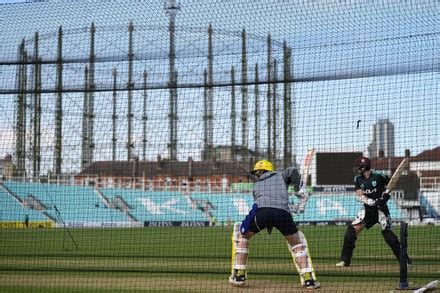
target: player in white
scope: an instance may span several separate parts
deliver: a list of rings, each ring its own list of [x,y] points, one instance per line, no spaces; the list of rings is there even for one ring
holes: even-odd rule
[[[386,191],[386,186],[389,181],[389,177],[372,171],[371,168],[371,163],[369,159],[365,157],[361,157],[356,160],[356,164],[354,170],[357,174],[354,179],[354,183],[356,191],[357,200],[364,204],[356,219],[347,227],[342,248],[340,261],[335,265],[339,267],[346,267],[351,265],[351,261],[356,241],[358,236],[364,228],[369,229],[377,223],[381,225],[382,230],[381,232],[385,241],[392,250],[398,260],[400,260],[400,243],[397,237],[392,230],[390,213],[387,204],[390,196]],[[411,259],[407,256],[408,264],[411,264]]]

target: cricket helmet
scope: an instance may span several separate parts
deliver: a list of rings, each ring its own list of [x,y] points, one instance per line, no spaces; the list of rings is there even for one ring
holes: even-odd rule
[[[272,172],[274,169],[273,165],[270,161],[266,160],[261,160],[255,163],[252,173],[254,173],[258,171],[267,171]]]
[[[355,167],[357,171],[361,171],[370,170],[371,168],[371,162],[369,158],[365,157],[360,157],[356,160]]]

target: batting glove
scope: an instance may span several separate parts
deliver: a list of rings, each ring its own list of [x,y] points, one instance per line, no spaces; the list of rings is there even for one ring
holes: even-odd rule
[[[390,199],[390,194],[389,194],[385,192],[383,193],[382,194],[382,199],[383,199],[385,203]]]
[[[304,204],[297,203],[292,206],[291,207],[291,212],[297,215],[300,214],[304,213],[305,208],[305,204]]]
[[[378,207],[384,206],[386,203],[386,202],[383,198],[379,198],[375,200],[374,205]]]

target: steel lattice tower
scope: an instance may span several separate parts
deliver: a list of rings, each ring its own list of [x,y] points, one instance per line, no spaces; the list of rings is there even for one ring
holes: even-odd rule
[[[169,160],[177,160],[177,94],[177,73],[175,67],[175,18],[177,13],[180,9],[180,4],[175,0],[167,0],[165,3],[165,10],[170,19],[169,26],[169,82],[168,84],[170,92],[170,103],[169,107],[170,111],[169,115],[170,121],[170,130],[169,153]]]

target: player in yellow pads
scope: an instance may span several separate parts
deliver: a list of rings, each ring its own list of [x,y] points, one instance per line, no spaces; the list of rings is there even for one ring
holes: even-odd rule
[[[249,241],[254,235],[265,229],[271,230],[275,226],[283,235],[288,243],[289,250],[293,257],[301,278],[303,286],[309,289],[316,289],[320,287],[319,283],[316,279],[308,250],[307,242],[302,232],[298,230],[293,220],[291,212],[288,205],[289,201],[288,186],[292,184],[299,197],[305,197],[304,192],[300,192],[301,177],[297,169],[291,167],[279,172],[274,171],[272,163],[266,160],[261,160],[256,163],[252,172],[257,178],[253,188],[254,205],[245,220],[241,223],[235,223],[232,238],[232,270],[229,282],[234,285],[239,286],[244,285],[247,278],[246,270],[246,266],[249,248]],[[304,204],[297,209],[304,209]]]

